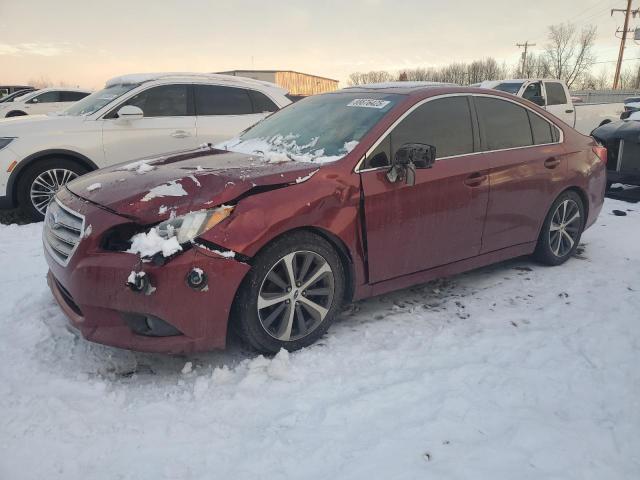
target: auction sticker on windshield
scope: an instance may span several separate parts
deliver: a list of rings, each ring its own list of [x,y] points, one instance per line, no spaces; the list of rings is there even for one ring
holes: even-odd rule
[[[353,107],[372,108],[381,109],[385,107],[391,103],[390,101],[374,99],[354,99],[346,106]]]

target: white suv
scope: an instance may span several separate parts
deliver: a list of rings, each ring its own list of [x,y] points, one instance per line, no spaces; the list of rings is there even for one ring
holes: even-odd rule
[[[11,101],[4,103],[0,103],[0,118],[29,115],[50,113],[59,111],[84,98],[89,95],[92,91],[79,89],[65,88],[47,88],[30,92],[22,96],[18,96]]]
[[[271,83],[233,76],[210,74],[166,73],[122,76],[108,81],[104,89],[94,93],[71,106],[59,115],[25,117],[0,120],[0,208],[13,208],[18,206],[34,220],[42,219],[49,201],[60,186],[88,171],[139,157],[168,153],[195,148],[204,143],[215,143],[231,138],[271,113],[291,103],[286,96],[287,91]]]

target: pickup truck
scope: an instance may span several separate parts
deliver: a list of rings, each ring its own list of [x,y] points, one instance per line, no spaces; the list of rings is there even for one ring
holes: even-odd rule
[[[590,135],[593,130],[602,125],[619,119],[624,107],[624,103],[573,103],[569,90],[564,82],[554,79],[509,79],[482,82],[478,87],[500,90],[530,100],[556,116],[566,123],[585,135]]]

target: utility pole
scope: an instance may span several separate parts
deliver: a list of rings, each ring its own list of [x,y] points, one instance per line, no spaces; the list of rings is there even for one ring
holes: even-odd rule
[[[526,40],[524,44],[518,43],[516,45],[517,47],[524,48],[524,51],[522,55],[522,75],[524,76],[526,75],[527,59],[527,55],[528,47],[535,46],[537,45],[534,43],[532,44],[527,41]]]
[[[632,13],[634,17],[640,12],[640,8],[633,11],[631,10],[632,0],[627,0],[627,9],[611,9],[611,16],[615,13],[624,12],[625,16],[624,27],[623,27],[621,40],[619,52],[614,79],[613,89],[617,89],[619,85],[620,76],[622,63],[624,54],[624,50],[628,32],[629,18]]]

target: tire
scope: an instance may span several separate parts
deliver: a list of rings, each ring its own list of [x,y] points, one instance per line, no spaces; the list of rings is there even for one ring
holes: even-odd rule
[[[263,249],[256,257],[252,268],[243,281],[235,300],[231,318],[232,325],[245,343],[261,353],[276,353],[282,348],[293,351],[310,345],[319,339],[329,328],[341,306],[345,289],[345,275],[342,262],[331,244],[321,237],[312,233],[302,231],[281,236]],[[293,270],[294,277],[301,275],[297,286],[291,287],[287,265]],[[310,280],[323,270],[314,282]]]
[[[44,212],[48,203],[58,189],[72,179],[87,173],[88,169],[72,160],[65,158],[50,158],[38,161],[26,168],[18,181],[17,192],[18,204],[24,215],[33,221],[40,221],[44,219]],[[32,200],[32,190],[34,195]]]
[[[546,217],[539,236],[534,256],[537,261],[543,264],[552,266],[559,265],[567,261],[574,253],[579,244],[585,223],[585,211],[582,199],[576,192],[570,190],[562,193],[553,203]]]
[[[13,117],[21,116],[25,116],[28,115],[24,112],[20,111],[11,111],[13,112],[9,112],[6,116],[6,118]]]

